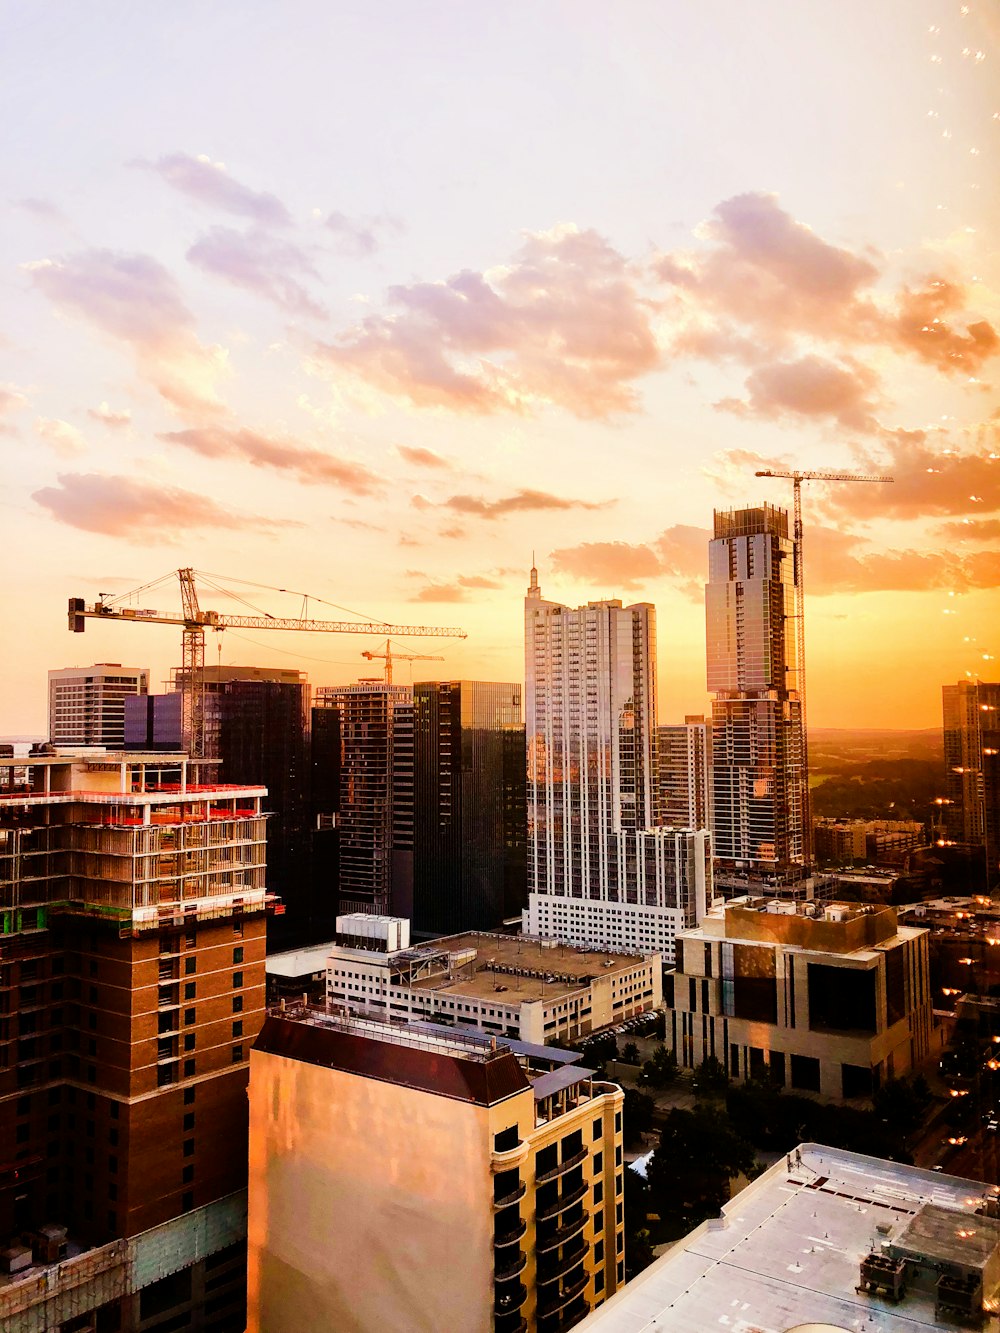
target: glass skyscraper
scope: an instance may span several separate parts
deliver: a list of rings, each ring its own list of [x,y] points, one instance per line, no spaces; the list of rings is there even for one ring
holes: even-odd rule
[[[706,590],[708,688],[714,692],[712,728],[713,847],[717,869],[786,878],[801,872],[806,862],[805,814],[806,779],[801,702],[797,689],[794,548],[786,510],[767,505],[714,513],[714,535],[709,545],[709,581]]]

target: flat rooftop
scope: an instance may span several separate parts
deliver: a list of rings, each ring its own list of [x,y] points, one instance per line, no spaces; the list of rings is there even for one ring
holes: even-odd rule
[[[452,954],[475,951],[475,960],[450,977],[432,976],[415,980],[414,988],[479,999],[494,999],[502,1003],[516,1003],[540,1000],[555,1001],[583,988],[593,979],[634,968],[655,954],[629,954],[577,947],[529,937],[473,932],[466,932],[418,946],[420,951],[445,952]]]
[[[882,1297],[858,1293],[860,1261],[890,1234],[917,1236],[930,1229],[929,1240],[942,1245],[942,1231],[953,1233],[947,1243],[960,1250],[967,1238],[978,1259],[983,1234],[997,1227],[976,1212],[988,1187],[984,1184],[808,1143],[788,1160],[784,1157],[727,1204],[721,1218],[701,1225],[576,1327],[589,1333],[703,1333],[707,1330],[778,1333],[816,1324],[854,1333],[906,1333],[963,1327],[935,1315],[934,1296],[911,1287],[897,1306]],[[995,1333],[1000,1324],[994,1314],[980,1326]]]

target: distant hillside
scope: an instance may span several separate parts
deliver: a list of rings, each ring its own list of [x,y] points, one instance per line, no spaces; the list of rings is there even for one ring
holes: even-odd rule
[[[853,766],[877,760],[919,760],[930,764],[943,763],[943,744],[941,728],[903,730],[887,729],[809,728],[809,753],[810,769],[813,774],[844,772]]]

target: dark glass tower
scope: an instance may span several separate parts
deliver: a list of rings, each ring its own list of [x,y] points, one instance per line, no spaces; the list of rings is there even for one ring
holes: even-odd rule
[[[525,855],[525,740],[519,684],[452,680],[414,685],[414,930],[430,934],[449,934],[468,929],[493,929],[522,910],[526,902]]]

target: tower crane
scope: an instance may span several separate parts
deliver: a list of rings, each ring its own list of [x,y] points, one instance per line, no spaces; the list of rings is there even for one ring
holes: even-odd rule
[[[813,857],[813,836],[808,771],[806,709],[806,683],[804,628],[804,557],[801,488],[803,481],[893,483],[893,476],[848,472],[768,469],[755,471],[755,476],[792,480],[793,484],[794,518],[793,535],[793,562],[797,627],[796,646],[796,680],[800,703],[803,754],[802,759],[805,776],[802,801],[803,808],[804,856],[807,864],[811,864]]]
[[[385,684],[390,686],[393,682],[392,664],[394,660],[421,661],[441,661],[445,659],[440,655],[431,655],[394,652],[391,647],[391,641],[387,639],[384,651],[362,651],[361,656],[370,661],[377,658],[385,660]]]
[[[205,629],[251,629],[414,636],[466,638],[465,630],[454,627],[394,625],[378,621],[333,621],[307,618],[308,598],[304,599],[302,617],[281,618],[265,613],[250,615],[231,615],[203,609],[199,605],[195,569],[182,568],[125,594],[118,595],[100,594],[96,602],[88,606],[83,598],[70,598],[68,604],[68,626],[72,632],[84,632],[86,618],[144,623],[181,625],[182,629],[182,669],[181,682],[183,733],[189,744],[191,756],[204,759],[204,681]],[[182,607],[181,613],[165,613],[126,606],[122,603],[163,583],[175,575],[179,578]],[[218,591],[249,604],[245,599],[215,584],[208,575],[200,574],[200,578]]]

